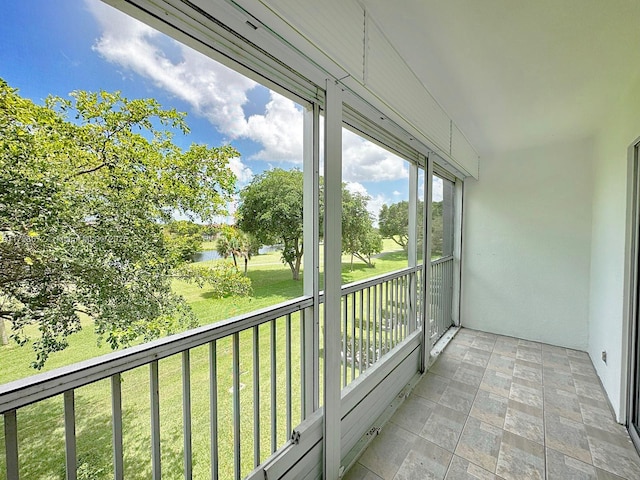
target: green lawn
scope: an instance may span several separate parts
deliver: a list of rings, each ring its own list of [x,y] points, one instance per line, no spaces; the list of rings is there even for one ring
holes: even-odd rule
[[[184,295],[203,325],[278,303],[301,295],[303,284],[292,280],[289,269],[280,262],[278,252],[254,257],[249,264],[248,274],[252,281],[254,293],[248,298],[213,299],[207,289],[180,282],[175,282],[175,290]],[[59,396],[22,409],[18,412],[21,478],[55,479],[64,478],[64,438],[62,400]],[[111,463],[111,427],[110,384],[107,380],[76,390],[76,426],[80,472],[79,478],[92,479],[112,478]],[[122,374],[123,412],[126,479],[150,478],[149,367],[142,367]],[[259,330],[259,341],[261,458],[270,454],[271,403],[270,382],[274,373],[277,381],[276,400],[277,445],[283,445],[288,435],[284,418],[285,404],[285,319],[277,321],[276,366],[272,373],[270,357],[270,325],[262,325]],[[160,361],[161,430],[163,478],[180,478],[182,474],[182,409],[181,356],[177,355]],[[209,386],[208,345],[191,350],[191,365],[194,478],[209,478]],[[231,341],[227,338],[217,342],[220,478],[230,478],[232,473],[232,382]],[[253,447],[253,383],[252,330],[240,334],[240,372],[242,472],[245,476],[252,469]],[[72,337],[69,348],[51,356],[45,371],[110,352],[107,346],[98,347],[91,326],[88,322],[82,331]],[[402,251],[389,251],[375,260],[375,269],[356,261],[351,272],[348,256],[343,258],[343,284],[406,267],[406,255]],[[30,348],[12,345],[0,348],[0,384],[36,373],[28,367],[33,355]],[[294,315],[291,321],[293,425],[299,423],[300,373],[299,356],[300,336],[299,315]],[[5,480],[4,455],[0,455],[0,479]],[[396,250],[398,246],[387,241],[384,248]],[[4,451],[4,438],[0,436],[0,452]]]

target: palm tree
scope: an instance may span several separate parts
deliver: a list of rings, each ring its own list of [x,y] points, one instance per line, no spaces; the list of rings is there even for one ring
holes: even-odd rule
[[[251,246],[248,235],[233,226],[225,226],[220,233],[217,242],[216,249],[219,255],[226,259],[230,256],[233,258],[233,262],[238,271],[237,257],[241,257],[244,258],[244,274],[247,275],[248,261],[251,257]]]

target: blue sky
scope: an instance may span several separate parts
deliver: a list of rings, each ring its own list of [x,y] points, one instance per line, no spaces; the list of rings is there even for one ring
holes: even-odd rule
[[[186,112],[191,135],[175,141],[185,147],[194,142],[215,146],[230,142],[242,155],[230,165],[239,178],[239,188],[247,183],[252,175],[273,167],[292,168],[302,166],[302,109],[290,100],[188,48],[96,0],[28,0],[4,2],[0,26],[0,76],[23,95],[40,104],[48,94],[63,96],[74,90],[120,90],[127,98],[154,97],[166,108],[171,107]],[[390,204],[407,198],[408,164],[384,149],[345,131],[343,142],[343,178],[352,189],[371,195],[369,210],[376,215],[383,203]]]

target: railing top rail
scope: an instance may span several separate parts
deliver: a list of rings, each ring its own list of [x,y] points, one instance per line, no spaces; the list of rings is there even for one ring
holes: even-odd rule
[[[410,267],[363,280],[350,283],[343,286],[341,293],[343,296],[369,287],[413,273],[421,269],[421,265]]]
[[[435,265],[442,263],[444,263],[454,259],[454,258],[451,254],[450,256],[442,257],[436,260],[432,260],[431,263],[432,266]]]
[[[230,318],[216,323],[173,335],[147,343],[104,355],[15,381],[0,385],[0,414],[7,412],[62,393],[112,376],[140,366],[211,342],[303,309],[313,305],[313,296],[304,296],[246,314]]]

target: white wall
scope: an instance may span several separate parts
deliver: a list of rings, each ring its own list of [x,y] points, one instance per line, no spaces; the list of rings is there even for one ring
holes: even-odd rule
[[[622,421],[624,398],[625,369],[624,346],[627,341],[626,321],[623,317],[626,215],[627,201],[627,150],[630,144],[640,136],[640,82],[628,94],[622,96],[620,103],[603,123],[603,129],[596,138],[596,157],[593,170],[594,191],[593,196],[590,305],[588,350],[619,420]],[[601,361],[601,351],[607,351],[607,364]]]
[[[591,242],[592,142],[582,140],[555,144],[481,158],[480,181],[465,181],[461,322],[463,326],[577,349],[586,350],[588,342],[588,319]]]

